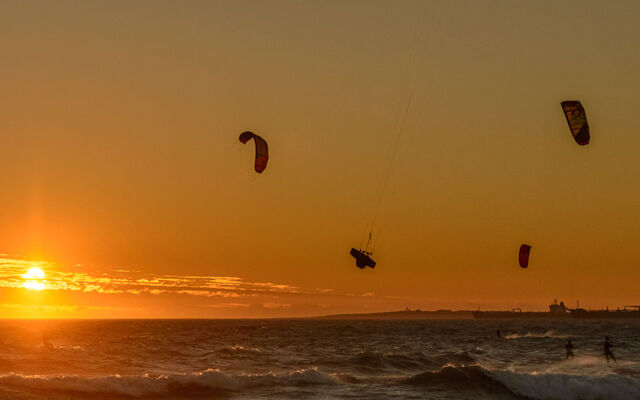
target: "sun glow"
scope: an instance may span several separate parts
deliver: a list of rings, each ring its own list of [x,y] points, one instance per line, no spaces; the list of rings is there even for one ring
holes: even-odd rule
[[[24,280],[23,287],[34,290],[41,290],[45,288],[45,273],[42,269],[37,267],[33,267],[28,270],[23,276]]]

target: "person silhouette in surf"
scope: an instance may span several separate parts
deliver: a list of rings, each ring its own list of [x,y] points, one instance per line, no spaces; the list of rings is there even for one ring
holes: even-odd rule
[[[609,341],[609,340],[608,336],[605,336],[604,349],[604,353],[607,360],[607,363],[609,363],[609,358],[611,357],[615,363],[617,361],[612,352],[611,351],[611,347],[613,347],[613,346]]]
[[[502,338],[501,333],[499,328],[496,332],[496,334],[498,338]]]
[[[46,349],[50,351],[55,350],[55,348],[52,343],[49,342],[47,336],[45,335],[43,335],[43,345]]]
[[[566,359],[568,360],[569,358],[573,359],[574,358],[573,349],[574,347],[570,339],[565,346],[566,352]]]

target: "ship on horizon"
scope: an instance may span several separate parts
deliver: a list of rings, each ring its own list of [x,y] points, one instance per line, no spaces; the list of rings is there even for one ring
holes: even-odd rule
[[[625,306],[621,309],[611,310],[608,307],[603,310],[587,310],[579,307],[570,310],[571,318],[576,319],[636,319],[640,318],[640,305],[635,305],[631,306]]]
[[[472,312],[474,318],[477,319],[570,319],[572,316],[568,309],[562,301],[558,304],[556,299],[549,307],[549,312],[544,312],[522,311],[521,308],[515,308],[510,311],[482,311],[478,310]]]

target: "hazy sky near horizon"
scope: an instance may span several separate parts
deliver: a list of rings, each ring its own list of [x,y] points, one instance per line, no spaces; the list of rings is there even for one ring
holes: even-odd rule
[[[257,317],[414,308],[545,307],[554,298],[593,307],[639,304],[640,183],[640,99],[640,3],[633,1],[206,1],[44,1],[0,1],[0,185],[1,317],[41,316],[122,317]],[[410,94],[411,102],[374,229],[377,269],[360,271],[347,251],[361,244],[379,198],[398,125]],[[559,103],[572,98],[583,101],[591,129],[591,145],[578,147],[571,137]],[[271,157],[267,170],[259,176],[252,170],[253,144],[243,145],[237,139],[243,130],[253,130],[269,141]],[[20,287],[22,269],[38,264],[48,273],[48,288],[38,292]],[[533,245],[530,268],[522,271],[516,263],[520,243]]]

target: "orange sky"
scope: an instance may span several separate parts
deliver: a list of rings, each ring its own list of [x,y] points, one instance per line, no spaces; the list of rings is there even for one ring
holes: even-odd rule
[[[543,309],[555,298],[595,308],[639,303],[636,253],[640,240],[640,161],[637,157],[640,101],[639,2],[543,1],[528,3],[504,1],[337,1],[37,2],[5,1],[0,4],[0,184],[0,281],[0,317],[245,317],[304,315],[414,308],[512,308]],[[396,129],[410,92],[412,99],[374,231],[378,268],[364,271],[356,269],[347,251],[365,237],[387,169]],[[559,103],[570,98],[583,101],[592,131],[591,144],[582,148],[573,142]],[[252,171],[252,147],[237,142],[241,131],[252,130],[269,140],[271,160],[261,176]],[[22,274],[37,261],[49,278],[45,291],[22,288]],[[525,242],[534,246],[529,270],[517,267],[517,246]]]

